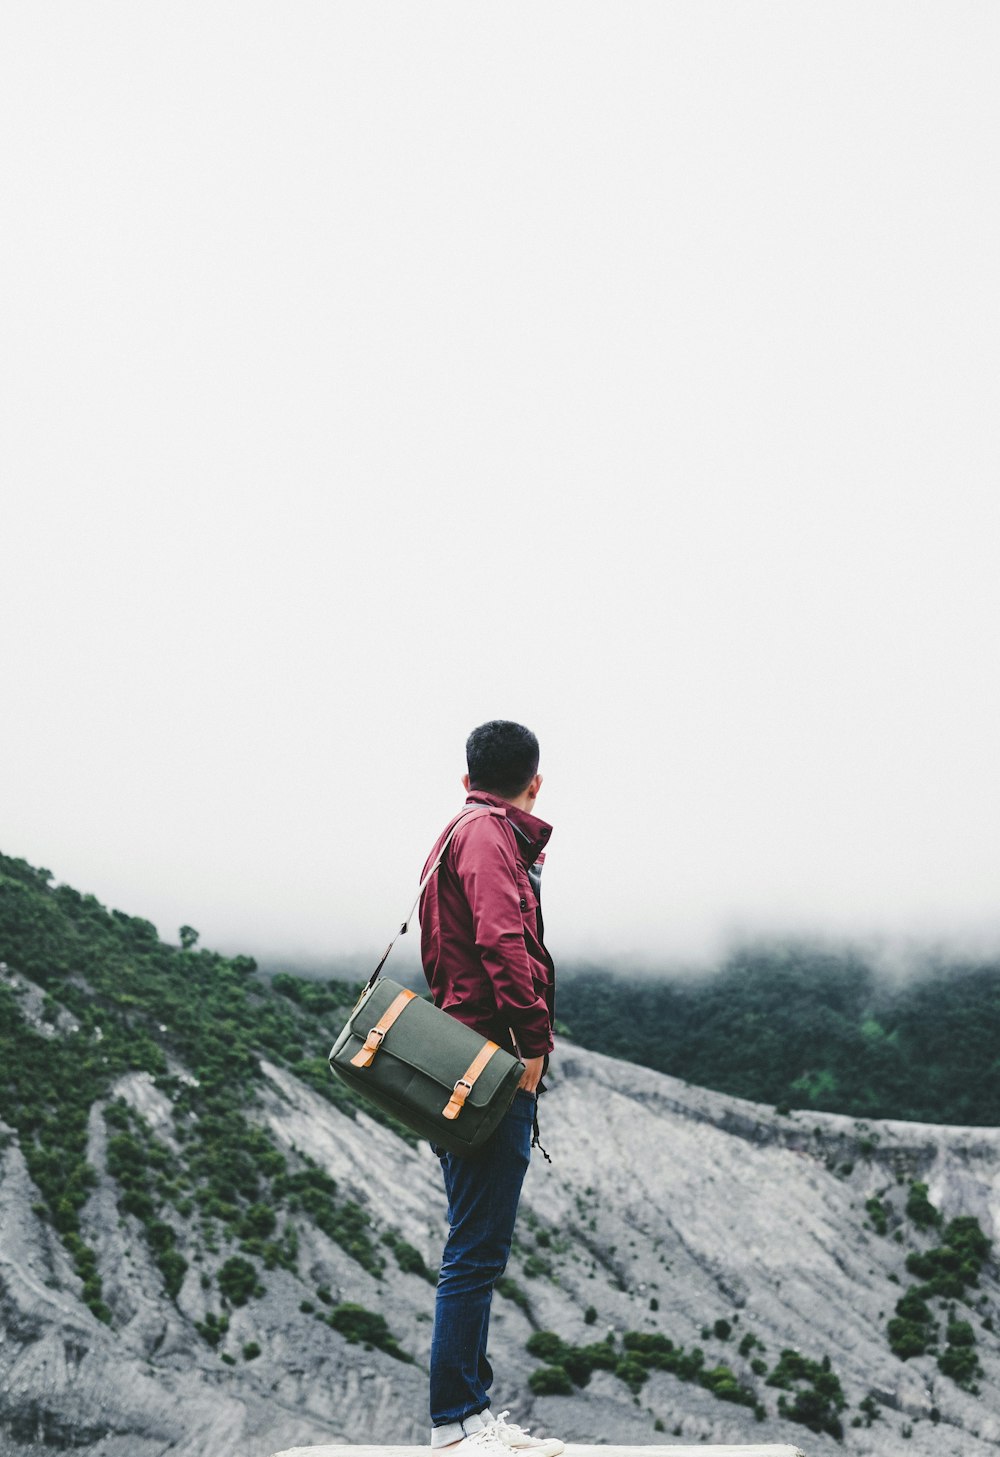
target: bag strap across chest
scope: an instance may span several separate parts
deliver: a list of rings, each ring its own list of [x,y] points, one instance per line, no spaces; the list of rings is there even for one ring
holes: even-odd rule
[[[504,811],[489,806],[476,804],[460,813],[449,830],[433,863],[420,883],[415,899],[408,913],[390,942],[361,994],[362,998],[374,986],[389,955],[398,937],[406,933],[422,894],[441,862],[455,832],[461,825],[475,818],[481,818],[488,815],[504,817]]]

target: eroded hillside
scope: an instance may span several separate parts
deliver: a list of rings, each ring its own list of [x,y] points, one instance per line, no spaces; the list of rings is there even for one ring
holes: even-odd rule
[[[89,1457],[260,1457],[282,1447],[327,1441],[423,1442],[434,1279],[447,1217],[438,1166],[429,1146],[370,1116],[330,1077],[324,1058],[355,989],[258,978],[251,962],[161,943],[151,928],[7,861],[0,926],[6,959],[0,972],[0,1426],[5,1457],[71,1447]],[[577,1441],[785,1441],[818,1452],[892,1453],[979,1454],[1000,1444],[1000,1293],[992,1248],[997,1216],[1000,1132],[799,1113],[788,1114],[574,1047],[560,1042],[539,1112],[551,1166],[536,1156],[526,1179],[517,1242],[493,1307],[495,1405]]]

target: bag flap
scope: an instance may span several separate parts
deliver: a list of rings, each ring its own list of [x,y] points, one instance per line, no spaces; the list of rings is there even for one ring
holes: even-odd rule
[[[439,1084],[444,1091],[451,1092],[456,1081],[464,1075],[487,1039],[419,996],[415,996],[408,1003],[384,1037],[372,1065],[387,1053]],[[350,1037],[342,1052],[349,1058],[363,1044],[369,1032],[403,988],[389,978],[381,977],[349,1019]],[[473,1107],[484,1107],[519,1060],[500,1047],[476,1079],[466,1101]],[[366,1069],[358,1070],[362,1077]]]

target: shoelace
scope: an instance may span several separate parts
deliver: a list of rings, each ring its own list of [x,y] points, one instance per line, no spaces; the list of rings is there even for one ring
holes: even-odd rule
[[[490,1421],[466,1436],[465,1441],[474,1443],[480,1446],[487,1452],[501,1452],[506,1455],[507,1450],[496,1428],[498,1424]]]
[[[509,1414],[509,1409],[505,1409],[492,1419],[490,1425],[495,1427],[504,1429],[512,1435],[520,1435],[527,1436],[531,1433],[529,1428],[523,1428],[515,1423],[507,1423],[506,1418]],[[502,1433],[499,1433],[501,1441],[503,1440]]]

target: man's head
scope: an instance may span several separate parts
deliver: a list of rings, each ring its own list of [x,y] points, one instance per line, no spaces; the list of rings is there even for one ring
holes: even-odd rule
[[[543,777],[538,774],[539,746],[535,735],[522,725],[507,720],[492,720],[477,727],[469,735],[466,745],[468,772],[462,779],[466,789],[482,790],[513,802],[524,801],[524,807],[535,798]]]

